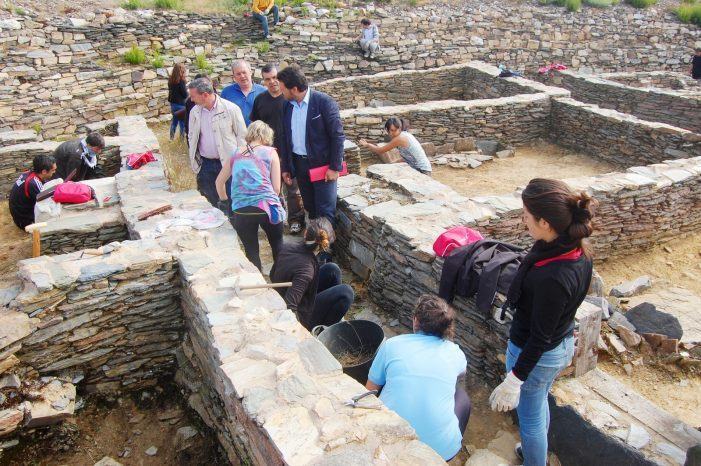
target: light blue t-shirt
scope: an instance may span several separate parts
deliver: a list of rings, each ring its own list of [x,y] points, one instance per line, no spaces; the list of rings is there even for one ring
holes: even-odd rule
[[[307,155],[306,144],[306,134],[307,116],[311,90],[312,89],[308,88],[304,98],[300,103],[294,100],[290,101],[292,105],[291,128],[292,149],[293,153],[300,155]]]
[[[252,89],[246,97],[242,91],[238,83],[234,83],[222,89],[221,96],[222,98],[236,104],[241,110],[246,126],[250,126],[250,114],[252,110],[254,102],[257,96],[267,91],[265,87],[259,84],[253,83]]]
[[[381,345],[374,360],[368,376],[370,381],[383,387],[380,397],[387,407],[395,411],[414,428],[420,440],[431,447],[446,460],[456,455],[461,448],[462,438],[457,418],[454,412],[456,384],[457,377],[466,371],[466,356],[455,343],[433,336],[420,333],[397,336],[389,339]]]

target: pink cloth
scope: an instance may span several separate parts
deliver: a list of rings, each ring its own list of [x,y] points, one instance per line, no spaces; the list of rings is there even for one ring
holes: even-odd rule
[[[217,103],[215,100],[215,104],[212,108],[212,110],[208,110],[203,106],[201,112],[200,131],[200,135],[198,143],[198,148],[199,154],[203,157],[213,159],[219,159],[220,157],[217,150],[214,132],[213,133],[212,119],[217,107]]]

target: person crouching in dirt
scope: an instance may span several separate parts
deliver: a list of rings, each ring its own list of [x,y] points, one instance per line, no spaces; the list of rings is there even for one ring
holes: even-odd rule
[[[395,163],[387,152],[396,148],[403,160],[413,169],[430,176],[432,172],[432,167],[422,146],[415,136],[408,132],[409,124],[407,120],[392,115],[385,123],[384,127],[391,140],[390,142],[382,146],[370,143],[364,139],[360,139],[359,145],[366,148],[375,154],[379,156],[384,163]]]
[[[54,157],[43,154],[34,157],[32,170],[21,174],[12,187],[9,197],[9,209],[14,222],[18,227],[24,229],[25,227],[34,223],[34,209],[36,202],[36,197],[43,188],[43,183],[51,179],[57,169]]]
[[[54,178],[61,178],[65,180],[68,175],[75,169],[76,173],[70,181],[79,181],[104,177],[100,167],[97,165],[98,161],[98,154],[105,148],[105,142],[103,136],[96,132],[92,132],[86,137],[67,141],[58,146],[54,152],[54,156],[57,168]]]
[[[422,295],[413,313],[413,334],[400,335],[386,340],[379,348],[369,372],[366,386],[367,390],[381,390],[380,397],[387,407],[395,411],[413,427],[421,441],[427,444],[447,461],[454,457],[460,451],[471,411],[471,402],[466,392],[458,386],[458,381],[466,372],[466,357],[460,348],[452,341],[455,315],[453,309],[440,297],[433,295]]]
[[[523,221],[535,243],[521,263],[508,291],[505,305],[514,315],[506,351],[506,378],[492,393],[489,400],[493,411],[517,410],[522,445],[516,445],[516,454],[521,456],[525,466],[545,466],[547,457],[549,418],[548,393],[557,375],[570,364],[575,352],[574,338],[575,314],[586,295],[592,278],[592,255],[585,239],[593,233],[592,220],[596,202],[586,193],[575,193],[563,181],[548,179],[532,179],[521,194],[523,205]]]
[[[278,253],[270,273],[270,278],[273,283],[292,282],[292,287],[277,289],[284,299],[289,309],[295,312],[300,323],[309,330],[318,325],[330,326],[340,321],[350,308],[354,300],[354,291],[349,285],[341,283],[341,271],[337,264],[329,261],[320,266],[319,256],[328,255],[329,247],[329,233],[321,226],[324,219],[311,219],[303,235],[304,243],[285,243]]]

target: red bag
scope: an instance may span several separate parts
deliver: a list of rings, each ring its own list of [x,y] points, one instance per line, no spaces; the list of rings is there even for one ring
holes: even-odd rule
[[[85,184],[69,181],[60,184],[56,187],[53,196],[54,201],[58,203],[70,203],[75,204],[87,202],[94,198],[94,193],[93,188]]]
[[[128,169],[137,169],[146,164],[158,160],[152,155],[154,154],[150,151],[143,153],[135,153],[127,155],[127,165]]]
[[[330,168],[329,164],[324,166],[314,168],[310,168],[309,172],[310,182],[316,182],[325,180],[326,173]],[[339,176],[344,176],[348,174],[347,166],[346,162],[342,162],[342,168],[340,172],[339,171]]]
[[[479,232],[470,228],[462,226],[456,226],[445,231],[436,239],[433,245],[433,249],[437,256],[442,257],[446,257],[453,250],[459,247],[470,244],[482,239],[484,238]]]

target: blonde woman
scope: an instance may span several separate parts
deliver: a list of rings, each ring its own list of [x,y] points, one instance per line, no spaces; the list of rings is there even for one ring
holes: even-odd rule
[[[283,227],[286,214],[280,202],[279,196],[281,184],[280,162],[275,148],[271,146],[273,139],[273,130],[263,121],[255,121],[250,124],[245,140],[247,146],[238,148],[229,163],[224,165],[215,182],[219,200],[219,208],[224,212],[231,212],[231,222],[243,245],[246,257],[261,271],[258,238],[258,227],[262,228],[267,237],[275,260],[283,242]],[[226,182],[231,176],[231,193],[226,193]]]

